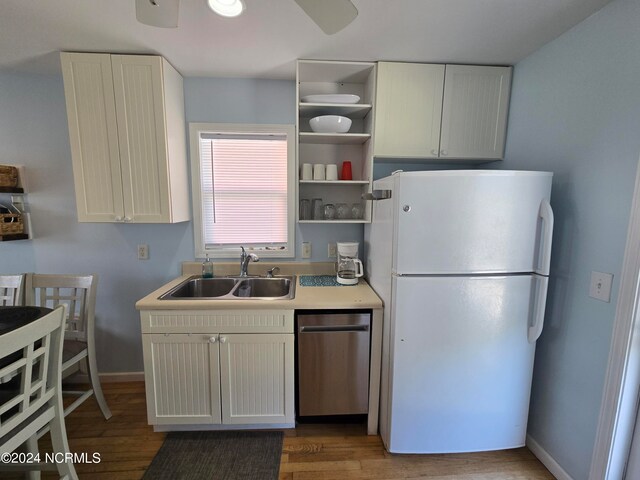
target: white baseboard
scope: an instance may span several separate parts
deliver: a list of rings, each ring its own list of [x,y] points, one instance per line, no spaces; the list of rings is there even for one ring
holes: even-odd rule
[[[209,424],[177,425],[154,425],[153,428],[154,432],[187,431],[218,431],[241,430],[279,429],[295,429],[295,422],[293,423],[271,424],[249,424],[245,425],[237,424],[229,424],[221,425]]]
[[[563,469],[549,453],[545,450],[529,435],[526,436],[526,445],[529,449],[554,476],[558,480],[573,480],[571,476]]]
[[[144,372],[114,372],[112,373],[103,373],[99,374],[101,383],[137,382],[144,382]],[[90,383],[87,374],[79,373],[65,380],[70,383]]]

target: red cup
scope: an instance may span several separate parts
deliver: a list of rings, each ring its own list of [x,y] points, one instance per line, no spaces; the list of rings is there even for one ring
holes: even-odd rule
[[[352,165],[350,161],[345,161],[342,163],[341,180],[352,180]]]

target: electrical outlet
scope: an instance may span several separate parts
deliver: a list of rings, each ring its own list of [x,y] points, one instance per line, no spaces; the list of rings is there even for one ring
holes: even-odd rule
[[[336,243],[329,243],[328,246],[328,258],[336,258],[337,254],[337,250]]]
[[[592,271],[590,288],[589,292],[589,296],[596,299],[606,302],[610,302],[613,275],[606,273]]]
[[[303,242],[302,245],[302,258],[311,258],[311,253],[312,249],[311,244],[310,242]]]
[[[149,257],[149,253],[148,244],[138,244],[137,249],[138,259],[141,260],[147,260]]]

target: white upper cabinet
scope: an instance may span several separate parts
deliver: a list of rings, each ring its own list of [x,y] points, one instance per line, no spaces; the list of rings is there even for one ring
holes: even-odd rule
[[[189,220],[186,142],[182,77],[164,58],[156,56],[62,53],[61,57],[71,145],[78,217],[79,222],[171,223]]]
[[[399,158],[475,159],[480,160],[501,159],[503,155],[510,89],[511,67],[497,67],[379,62],[378,68],[375,127],[374,132],[374,157]]]
[[[510,90],[511,74],[511,67],[498,67],[455,65],[447,65],[446,69],[440,141],[440,156],[461,159],[469,158],[492,159],[499,159],[503,157]]]
[[[445,69],[443,65],[378,62],[378,73],[376,103],[377,109],[375,121],[374,142],[374,155],[385,157],[438,157],[440,127]]]

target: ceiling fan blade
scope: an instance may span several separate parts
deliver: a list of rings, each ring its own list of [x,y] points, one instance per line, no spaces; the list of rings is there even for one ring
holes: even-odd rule
[[[170,28],[174,28],[178,26],[179,0],[135,0],[136,10],[136,17],[138,21],[144,24],[157,27]]]
[[[358,11],[350,0],[294,0],[305,12],[326,34],[331,35],[337,33],[351,23],[358,16]]]

